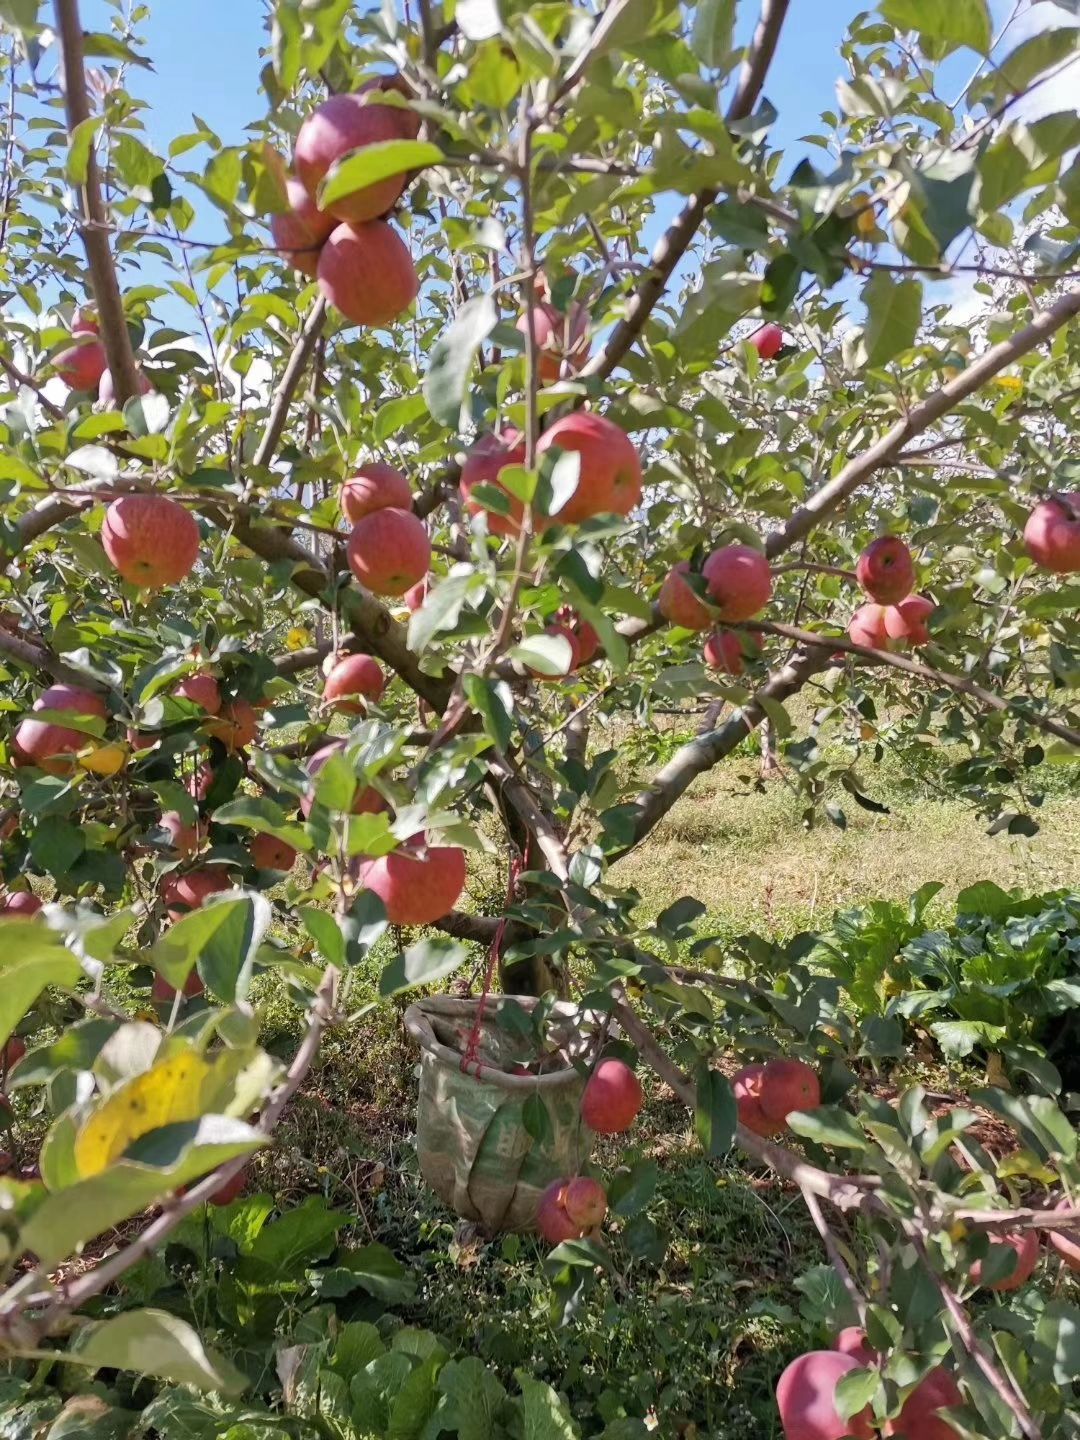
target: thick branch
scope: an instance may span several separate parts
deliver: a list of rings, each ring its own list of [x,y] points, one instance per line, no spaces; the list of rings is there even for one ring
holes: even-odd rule
[[[81,233],[86,252],[102,339],[111,372],[117,402],[121,406],[138,393],[139,379],[125,319],[123,304],[108,238],[108,218],[102,196],[96,156],[92,145],[88,151],[86,178],[79,191],[82,218]],[[83,38],[77,0],[55,0],[55,17],[62,48],[66,117],[69,135],[91,117],[86,87]]]
[[[814,648],[796,653],[781,669],[773,673],[757,693],[719,728],[698,736],[683,746],[657,774],[635,803],[636,813],[632,842],[619,852],[620,856],[641,842],[697,777],[704,773],[733,751],[766,716],[762,700],[781,702],[798,692],[809,678],[827,667],[831,661],[815,637]]]
[[[702,222],[707,209],[717,198],[718,190],[708,188],[691,197],[655,247],[648,270],[628,303],[625,317],[614,327],[604,347],[581,371],[583,378],[594,375],[604,379],[611,374],[635,342]],[[763,0],[759,22],[742,67],[735,95],[727,113],[728,123],[741,120],[751,114],[761,91],[787,11],[789,0]]]
[[[1037,316],[1028,326],[986,351],[965,370],[913,408],[875,444],[849,462],[842,470],[793,513],[786,524],[767,537],[766,552],[772,559],[803,539],[826,516],[836,509],[874,472],[894,462],[905,445],[1012,363],[1033,350],[1080,313],[1080,287],[1075,287]]]
[[[68,666],[47,647],[33,643],[0,627],[0,653],[8,655],[34,671],[49,675],[62,682],[87,686],[87,677]]]

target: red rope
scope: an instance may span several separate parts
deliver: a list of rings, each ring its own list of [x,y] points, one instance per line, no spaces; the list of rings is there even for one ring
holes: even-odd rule
[[[472,1072],[476,1079],[480,1077],[483,1067],[479,1059],[479,1042],[486,1009],[503,944],[508,921],[505,910],[514,900],[520,875],[523,869],[527,867],[530,843],[527,839],[524,856],[512,858],[509,871],[504,913],[500,918],[489,949],[483,989],[477,1008],[475,1017],[461,1061],[461,1070],[466,1073]]]

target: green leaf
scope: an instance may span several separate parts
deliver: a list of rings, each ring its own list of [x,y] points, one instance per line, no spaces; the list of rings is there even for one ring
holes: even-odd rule
[[[687,359],[712,358],[722,340],[739,318],[746,314],[758,303],[761,281],[755,276],[731,272],[729,261],[717,261],[705,265],[702,270],[701,284],[682,307],[674,331],[680,354]]]
[[[246,1379],[223,1357],[203,1347],[197,1333],[181,1319],[164,1311],[145,1309],[129,1311],[94,1326],[73,1349],[72,1358],[93,1369],[120,1369],[226,1394],[238,1394],[246,1387]]]
[[[432,984],[454,973],[468,958],[469,948],[446,937],[434,937],[419,942],[397,956],[385,968],[380,978],[379,994],[387,998],[417,987]]]
[[[639,1161],[631,1167],[621,1167],[616,1172],[608,1188],[609,1205],[613,1213],[623,1216],[632,1216],[645,1208],[655,1194],[659,1173],[656,1161],[649,1159]]]
[[[866,1407],[877,1394],[882,1382],[880,1372],[872,1367],[852,1371],[842,1376],[837,1384],[835,1393],[837,1414],[843,1419],[848,1419]]]
[[[89,1071],[105,1043],[116,1033],[120,1022],[109,1019],[91,1018],[68,1027],[55,1041],[35,1047],[18,1063],[8,1080],[7,1089],[13,1090],[23,1086],[48,1083],[60,1070]]]
[[[466,599],[477,578],[471,572],[449,576],[438,581],[429,591],[421,608],[411,615],[408,628],[408,646],[416,654],[422,654],[434,636],[441,631],[453,629],[457,622]]]
[[[339,1298],[361,1288],[388,1305],[406,1305],[415,1297],[417,1285],[416,1276],[397,1259],[387,1247],[376,1241],[338,1257],[331,1269],[312,1273],[319,1278],[318,1292],[325,1298]]]
[[[931,58],[943,58],[960,46],[966,46],[980,55],[988,56],[992,41],[992,22],[987,0],[882,0],[879,8],[883,16],[900,30],[917,32]]]
[[[16,1026],[46,987],[51,986],[73,989],[83,976],[83,969],[77,958],[63,946],[60,937],[38,920],[0,920],[0,1046],[8,1041]]]
[[[1077,1152],[1077,1134],[1069,1120],[1054,1101],[1044,1096],[1018,1096],[993,1088],[979,1088],[971,1092],[971,1102],[985,1106],[1001,1116],[1014,1126],[1028,1148],[1034,1151],[1041,1159],[1058,1158],[1072,1160]]]
[[[373,143],[350,153],[333,164],[319,186],[318,205],[323,210],[383,180],[438,163],[445,158],[439,147],[428,141],[401,139]]]
[[[550,635],[543,633],[530,636],[508,651],[508,658],[516,661],[528,670],[544,677],[558,678],[567,675],[573,662],[573,652],[569,640],[561,634]]]
[[[916,279],[896,280],[885,271],[876,271],[863,289],[860,297],[868,312],[863,338],[868,365],[875,367],[883,365],[914,344],[921,320],[923,285]]]
[[[160,937],[151,950],[151,963],[170,984],[181,989],[195,964],[207,988],[226,1003],[246,996],[255,955],[272,919],[272,908],[265,897],[254,892],[237,891],[218,897],[212,897],[199,909],[181,917]]]
[[[460,308],[450,326],[432,348],[427,372],[423,382],[423,393],[430,413],[437,422],[449,428],[455,428],[458,423],[469,373],[479,347],[498,323],[498,309],[491,294],[470,297]]]
[[[378,444],[417,422],[426,412],[426,403],[422,394],[417,391],[388,400],[377,410],[372,426],[372,437]]]
[[[339,1231],[350,1223],[350,1217],[343,1212],[330,1210],[321,1196],[311,1195],[297,1207],[287,1210],[276,1221],[262,1229],[244,1258],[243,1265],[253,1264],[256,1274],[264,1270],[280,1278],[297,1277],[307,1265],[324,1258],[333,1250]]]
[[[868,1139],[852,1115],[836,1106],[824,1105],[815,1110],[806,1112],[796,1112],[788,1117],[789,1128],[796,1134],[819,1144],[843,1149],[864,1150],[868,1148]]]
[[[737,1121],[737,1107],[730,1085],[720,1072],[704,1065],[698,1071],[695,1113],[695,1131],[707,1158],[716,1158],[728,1152],[734,1140]]]
[[[732,48],[736,4],[734,0],[699,0],[695,14],[690,44],[695,56],[708,68],[718,68]]]
[[[78,123],[71,135],[69,142],[65,171],[66,177],[71,184],[80,186],[86,183],[90,157],[95,144],[97,135],[104,122],[101,116],[92,116]]]
[[[218,808],[213,815],[215,823],[251,829],[259,833],[269,834],[302,851],[311,850],[314,842],[303,825],[289,820],[280,806],[266,796],[244,795]]]
[[[471,1356],[461,1360],[452,1360],[443,1367],[438,1380],[438,1387],[445,1400],[445,1422],[442,1429],[456,1432],[459,1440],[500,1440],[506,1431],[501,1419],[501,1412],[506,1401],[506,1391],[498,1379],[478,1358]]]
[[[504,682],[494,682],[477,675],[471,674],[463,678],[462,684],[466,699],[482,719],[485,731],[491,738],[500,751],[505,752],[509,747],[513,731],[511,712],[513,705],[512,692]]]
[[[1063,1386],[1071,1385],[1080,1378],[1080,1308],[1063,1300],[1053,1299],[1046,1303],[1038,1320],[1035,1336],[1036,1351],[1045,1353],[1050,1358],[1055,1382]]]
[[[578,1432],[566,1404],[551,1386],[531,1376],[522,1370],[517,1370],[514,1375],[521,1390],[522,1430],[523,1440],[578,1440]]]
[[[531,1138],[540,1146],[548,1146],[554,1137],[554,1125],[546,1104],[541,1094],[537,1091],[528,1096],[522,1108],[522,1118],[525,1129]]]

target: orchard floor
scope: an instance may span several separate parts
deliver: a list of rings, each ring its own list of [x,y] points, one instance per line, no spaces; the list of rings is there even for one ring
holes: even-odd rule
[[[766,1440],[779,1434],[772,1396],[774,1381],[789,1357],[824,1340],[814,1328],[812,1295],[800,1294],[792,1280],[824,1259],[798,1196],[736,1162],[713,1165],[701,1159],[682,1109],[662,1087],[652,1086],[636,1141],[660,1169],[656,1195],[643,1218],[608,1226],[614,1264],[567,1326],[554,1324],[542,1249],[531,1239],[509,1237],[486,1245],[467,1236],[418,1181],[411,1144],[415,1093],[414,1056],[404,1041],[399,1008],[381,1008],[330,1040],[303,1097],[292,1108],[273,1153],[261,1161],[257,1182],[286,1202],[316,1190],[356,1214],[359,1235],[384,1241],[421,1279],[417,1300],[404,1314],[510,1375],[521,1366],[564,1391],[584,1435],[618,1437],[620,1414],[646,1414],[662,1436],[715,1436],[725,1440]],[[684,893],[706,900],[711,923],[724,935],[755,929],[777,937],[826,921],[835,907],[875,897],[903,899],[928,879],[943,881],[941,907],[979,878],[1035,892],[1077,882],[1080,791],[1064,772],[1038,813],[1042,830],[1031,841],[985,836],[986,822],[955,802],[940,801],[883,768],[866,787],[893,812],[869,815],[851,805],[845,831],[823,822],[810,833],[802,827],[802,801],[780,780],[750,795],[741,777],[755,777],[754,761],[735,758],[695,785],[640,851],[619,864],[618,879],[638,886],[647,912],[656,912]],[[505,884],[493,865],[473,878],[473,901]],[[381,956],[351,999],[359,1002],[377,979]],[[284,1009],[279,1042],[284,1054],[295,1041]],[[930,1077],[936,1089],[966,1078],[942,1071]],[[614,1163],[619,1151],[596,1157]]]

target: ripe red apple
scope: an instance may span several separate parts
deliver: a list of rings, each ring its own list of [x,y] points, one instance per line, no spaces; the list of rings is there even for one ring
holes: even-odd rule
[[[386,222],[374,220],[364,224],[341,224],[332,233],[320,253],[317,274],[319,289],[347,320],[360,325],[384,327],[402,315],[414,301],[419,291],[419,279],[408,249],[398,234]]]
[[[842,1329],[836,1337],[833,1347],[838,1352],[851,1356],[864,1368],[874,1364],[877,1358],[877,1353],[869,1344],[864,1331],[856,1325]]]
[[[771,570],[766,556],[760,551],[741,544],[732,544],[718,549],[708,556],[702,568],[710,600],[717,610],[719,619],[730,623],[748,620],[758,613],[770,599],[772,588]]]
[[[380,94],[396,93],[409,102],[416,97],[402,76],[398,72],[387,75],[378,75],[366,81],[358,87],[357,94],[365,96],[369,104],[381,103],[378,98]],[[412,139],[418,138],[421,126],[421,118],[410,109],[395,105],[386,107],[398,122],[403,138]]]
[[[604,417],[583,411],[576,411],[556,421],[540,438],[536,451],[538,461],[552,449],[580,455],[580,470],[576,492],[549,518],[561,524],[579,523],[595,515],[612,513],[627,517],[640,501],[642,490],[642,470],[637,449],[624,431]]]
[[[778,1134],[783,1124],[766,1116],[761,1105],[762,1088],[765,1065],[754,1062],[743,1067],[732,1077],[732,1089],[737,1107],[738,1121],[744,1128],[761,1137],[767,1138]]]
[[[570,1218],[565,1203],[567,1187],[571,1182],[566,1179],[558,1179],[550,1184],[541,1195],[536,1218],[537,1228],[545,1241],[555,1247],[567,1240],[581,1238],[582,1228]]]
[[[21,721],[15,733],[14,743],[19,759],[54,775],[68,774],[72,768],[71,756],[94,742],[89,734],[52,722],[35,720],[31,716]],[[107,718],[106,703],[101,696],[77,686],[59,684],[46,688],[34,703],[32,711],[66,711],[81,717]]]
[[[157,1004],[172,1004],[177,994],[176,988],[160,975],[155,975],[151,991],[151,1002]],[[185,998],[194,998],[204,993],[204,986],[196,968],[192,968],[185,982],[182,993]]]
[[[745,670],[745,662],[741,642],[738,633],[724,629],[719,629],[712,632],[705,641],[703,652],[704,663],[709,667],[734,676],[740,676]]]
[[[27,1052],[26,1044],[19,1036],[13,1035],[7,1041],[0,1056],[0,1064],[5,1074],[24,1058]]]
[[[413,496],[409,482],[403,473],[387,463],[375,461],[360,467],[355,476],[345,481],[340,492],[340,509],[350,524],[355,524],[366,515],[380,508],[411,509]]]
[[[884,615],[884,624],[887,635],[894,640],[905,640],[915,647],[929,643],[930,635],[927,620],[936,608],[934,602],[921,595],[910,595],[897,604],[886,608]]]
[[[96,392],[107,367],[108,363],[104,347],[98,339],[81,339],[56,355],[53,364],[61,380],[72,390],[78,392]],[[73,326],[72,334],[97,334],[96,328],[92,331],[80,331]]]
[[[1039,566],[1057,573],[1067,574],[1080,572],[1080,493],[1056,495],[1037,504],[1030,514],[1024,530],[1024,543],[1029,555]]]
[[[596,1179],[586,1176],[580,1176],[569,1180],[565,1188],[563,1203],[569,1219],[583,1231],[594,1229],[602,1223],[607,1211],[607,1196],[603,1186]]]
[[[821,1103],[821,1089],[817,1074],[811,1066],[797,1059],[775,1059],[766,1063],[761,1080],[760,1105],[765,1117],[783,1124],[791,1112],[817,1108]]]
[[[358,788],[354,795],[351,810],[352,814],[378,813],[387,807],[385,799],[372,786]],[[332,755],[339,753],[344,749],[345,742],[339,740],[323,747],[312,756],[306,767],[308,776],[314,778]],[[300,802],[301,811],[305,818],[309,815],[314,802],[312,795],[305,795]]]
[[[378,662],[369,654],[354,654],[344,656],[337,661],[326,677],[323,690],[323,706],[347,714],[366,715],[366,700],[378,701],[386,688],[386,677]]]
[[[841,1440],[848,1436],[869,1440],[872,1435],[869,1410],[865,1410],[847,1420],[840,1419],[835,1400],[837,1385],[844,1375],[862,1367],[852,1356],[831,1350],[810,1352],[795,1358],[783,1372],[777,1384],[776,1399],[786,1440]]]
[[[852,643],[876,649],[889,650],[889,635],[885,624],[886,607],[876,603],[867,603],[858,608],[852,616],[848,626],[848,634]]]
[[[956,1440],[957,1432],[947,1421],[939,1417],[938,1410],[962,1406],[963,1397],[952,1374],[942,1367],[937,1367],[928,1373],[905,1400],[897,1418],[885,1424],[882,1434],[902,1440]]]
[[[600,638],[594,627],[570,606],[562,606],[556,613],[555,621],[560,630],[567,634],[574,645],[576,653],[575,669],[583,665],[590,663],[600,649]]]
[[[1033,1229],[1009,1234],[992,1234],[989,1238],[992,1247],[1008,1246],[1015,1254],[1014,1270],[1003,1278],[988,1284],[984,1287],[997,1293],[1017,1290],[1026,1283],[1034,1271],[1038,1262],[1040,1250],[1038,1232]],[[977,1261],[971,1266],[970,1281],[977,1286],[981,1283],[982,1261]]]
[[[43,907],[43,902],[32,892],[28,890],[8,893],[0,902],[0,917],[9,918],[29,917],[39,912]]]
[[[887,535],[875,540],[862,551],[856,563],[856,575],[858,582],[870,599],[882,604],[895,604],[911,594],[916,582],[914,563],[909,547],[899,537]]]
[[[430,539],[422,521],[410,511],[395,509],[379,509],[365,516],[354,527],[347,542],[346,553],[350,569],[360,584],[377,596],[401,596],[427,574],[431,559]]]
[[[104,406],[111,407],[116,401],[116,393],[110,369],[106,368],[101,375],[98,387],[98,402]],[[140,369],[137,373],[137,395],[145,395],[153,392],[153,384]]]
[[[207,867],[183,873],[172,872],[163,878],[160,887],[160,893],[170,918],[175,921],[184,914],[199,908],[211,895],[232,889],[230,873],[221,868]]]
[[[552,385],[563,376],[575,373],[585,364],[589,353],[589,319],[585,307],[573,302],[565,314],[548,301],[533,307],[533,330],[538,353],[538,372],[542,385]],[[516,328],[525,337],[528,333],[528,316],[524,314],[518,318]]]
[[[508,427],[498,434],[491,433],[481,437],[469,451],[462,467],[459,485],[462,502],[470,514],[486,513],[489,533],[501,536],[515,536],[519,533],[524,511],[523,503],[498,483],[498,476],[503,467],[524,465],[526,453],[525,441],[518,431]],[[472,491],[478,484],[486,484],[504,491],[510,502],[510,515],[502,515],[493,510],[485,510],[480,501],[472,499]]]
[[[216,772],[208,761],[202,763],[188,781],[188,791],[196,801],[201,802],[205,801],[216,777]]]
[[[319,252],[323,243],[338,223],[334,216],[320,210],[304,185],[298,178],[289,177],[286,182],[286,193],[290,209],[271,216],[270,226],[273,245],[295,269],[313,278],[317,272]]]
[[[247,1166],[236,1173],[233,1177],[218,1188],[210,1197],[208,1203],[218,1207],[222,1207],[228,1205],[240,1197],[247,1182]]]
[[[657,603],[662,615],[672,624],[694,631],[707,631],[713,625],[713,618],[708,607],[683,577],[690,573],[690,561],[681,561],[671,570],[662,584]]]
[[[1049,1231],[1047,1235],[1048,1243],[1071,1271],[1080,1272],[1080,1237],[1076,1231],[1068,1232]],[[1073,1202],[1066,1197],[1059,1201],[1055,1208],[1059,1210],[1073,1208]]]
[[[242,698],[236,698],[224,704],[218,715],[208,718],[202,725],[203,732],[209,736],[220,741],[230,751],[242,750],[255,741],[258,733],[258,712],[252,703]]]
[[[158,588],[181,581],[192,569],[198,556],[199,532],[195,518],[184,506],[164,495],[134,494],[120,497],[109,504],[101,533],[101,541],[108,557],[122,578],[140,588]]]
[[[784,345],[784,336],[782,328],[778,324],[770,323],[759,328],[750,338],[750,342],[754,347],[762,360],[772,360]]]
[[[410,612],[414,612],[422,608],[428,592],[428,577],[426,577],[407,590],[402,598]]]
[[[198,824],[187,824],[177,811],[169,811],[162,814],[159,824],[169,835],[172,849],[180,857],[187,857],[193,854],[200,848],[201,840]]]
[[[586,1126],[598,1134],[614,1134],[626,1132],[634,1122],[643,1104],[643,1091],[640,1081],[629,1065],[619,1059],[602,1059],[594,1068],[586,1084],[581,1103],[581,1115]]]
[[[317,202],[319,185],[334,163],[353,151],[389,141],[409,138],[415,117],[397,107],[369,102],[369,92],[333,95],[317,107],[299,129],[294,152],[294,168],[312,200]],[[407,179],[406,171],[364,187],[326,208],[339,221],[361,222],[374,220],[390,211],[400,197]]]
[[[258,869],[285,872],[291,871],[296,861],[297,851],[287,843],[268,833],[257,833],[252,838],[249,845],[249,852],[253,863]]]
[[[396,925],[426,925],[445,916],[458,901],[466,881],[466,857],[462,848],[447,846],[423,846],[422,837],[415,837],[408,845],[377,859],[360,863],[357,867],[357,884],[378,895],[383,901],[389,921]]]
[[[219,713],[222,701],[217,678],[208,672],[200,671],[186,677],[174,688],[173,694],[177,697],[187,700],[203,709],[208,715],[215,715]]]

